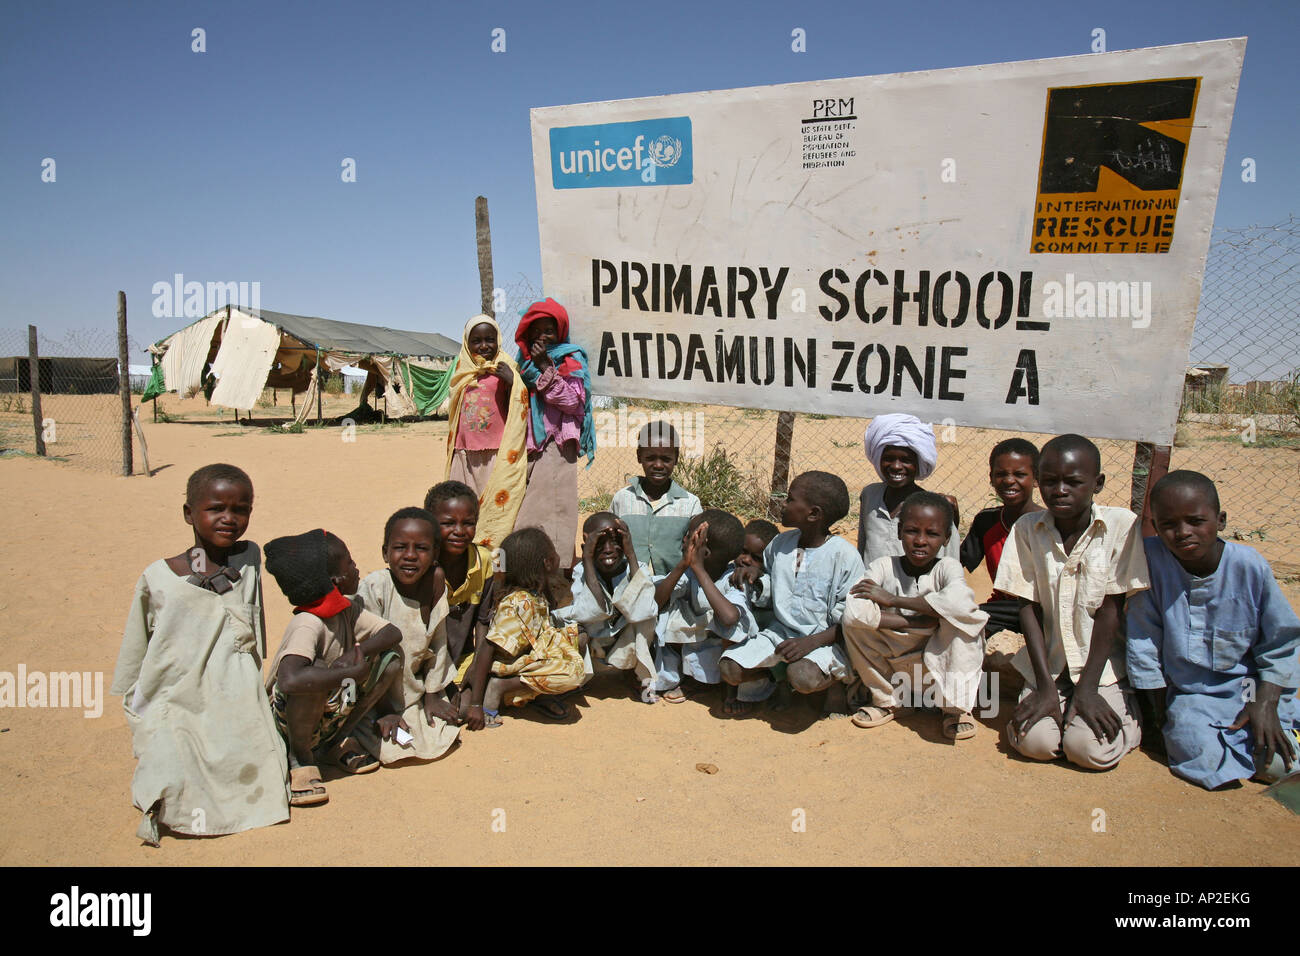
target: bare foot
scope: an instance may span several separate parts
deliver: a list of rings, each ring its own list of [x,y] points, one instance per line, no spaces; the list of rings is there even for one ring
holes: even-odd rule
[[[837,681],[827,688],[822,715],[823,719],[841,719],[847,717],[848,713],[847,693],[844,683]]]
[[[532,700],[533,706],[549,719],[557,721],[564,720],[570,716],[567,706],[560,700],[554,697],[542,696]]]
[[[777,684],[776,689],[773,694],[769,706],[769,710],[776,712],[787,710],[791,706],[793,699],[793,693],[790,686],[787,682],[783,681]]]
[[[729,718],[741,718],[749,716],[758,708],[755,702],[743,701],[738,698],[738,690],[736,686],[727,684],[724,689],[724,697],[722,709],[722,716]]]

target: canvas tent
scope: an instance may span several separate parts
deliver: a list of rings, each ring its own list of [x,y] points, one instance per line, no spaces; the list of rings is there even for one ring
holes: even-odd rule
[[[307,393],[297,418],[304,421],[319,389],[318,369],[336,373],[350,365],[377,374],[384,383],[389,415],[433,414],[445,401],[450,372],[461,344],[439,333],[407,331],[227,305],[148,347],[160,365],[166,390],[190,396],[202,386],[205,368],[217,379],[210,401],[228,408],[252,408],[264,388],[286,388]]]

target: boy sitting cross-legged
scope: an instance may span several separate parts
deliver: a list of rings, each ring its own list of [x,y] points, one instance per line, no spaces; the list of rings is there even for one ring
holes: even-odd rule
[[[852,587],[843,618],[843,634],[850,659],[871,700],[854,713],[853,724],[870,729],[891,721],[900,707],[915,706],[918,699],[932,699],[943,712],[942,730],[949,740],[969,739],[977,733],[973,711],[983,666],[983,632],[989,616],[979,608],[957,560],[940,555],[953,522],[951,504],[942,496],[921,490],[905,499],[897,517],[903,554],[875,558],[866,569],[866,577]],[[922,684],[930,685],[923,696]]]

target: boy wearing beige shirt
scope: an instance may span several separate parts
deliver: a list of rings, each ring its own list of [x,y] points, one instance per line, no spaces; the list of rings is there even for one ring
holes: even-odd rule
[[[1136,704],[1124,671],[1125,648],[1121,626],[1125,596],[1149,588],[1149,578],[1137,517],[1127,509],[1095,505],[1092,498],[1104,485],[1098,448],[1084,437],[1067,433],[1046,443],[1036,473],[1046,509],[1019,518],[1006,542],[994,587],[1021,600],[1020,623],[1027,643],[1012,663],[1027,682],[1006,729],[1009,744],[1027,758],[1045,761],[1065,756],[1071,763],[1090,770],[1109,770],[1142,739]]]

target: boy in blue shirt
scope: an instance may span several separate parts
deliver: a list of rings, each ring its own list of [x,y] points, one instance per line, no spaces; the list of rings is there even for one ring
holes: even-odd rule
[[[637,459],[643,470],[643,476],[616,492],[611,500],[610,511],[625,523],[630,532],[638,562],[651,565],[654,575],[668,575],[682,558],[682,540],[689,522],[703,511],[700,500],[673,480],[672,475],[679,459],[681,443],[675,428],[667,422],[655,421],[643,426],[638,435]]]
[[[1210,790],[1249,776],[1271,784],[1295,767],[1300,714],[1295,692],[1300,679],[1300,621],[1280,592],[1267,562],[1255,550],[1217,537],[1226,522],[1214,484],[1201,473],[1182,470],[1169,473],[1151,489],[1152,513],[1157,535],[1144,540],[1151,590],[1138,593],[1129,601],[1127,659],[1129,677],[1153,722],[1153,738],[1162,730],[1169,766],[1175,774]]]

